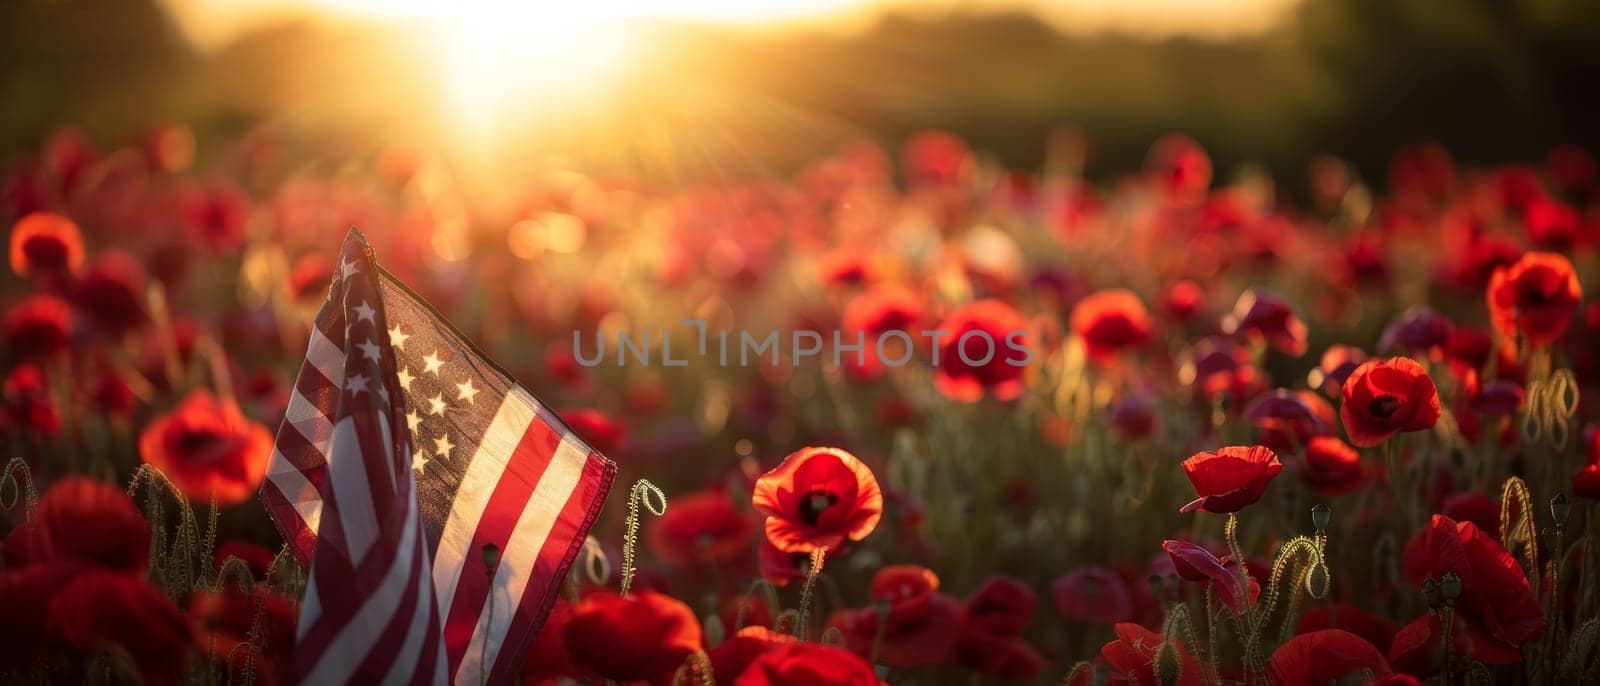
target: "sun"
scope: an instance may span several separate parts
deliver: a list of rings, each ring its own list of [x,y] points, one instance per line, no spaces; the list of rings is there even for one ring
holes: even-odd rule
[[[636,45],[632,29],[618,18],[579,3],[550,3],[506,4],[482,1],[451,5],[448,15],[438,17],[433,45],[443,105],[466,130],[491,131],[507,124],[500,118],[575,107],[615,84],[632,59]]]

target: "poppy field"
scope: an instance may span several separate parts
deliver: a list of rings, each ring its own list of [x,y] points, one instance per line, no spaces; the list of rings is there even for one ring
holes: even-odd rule
[[[526,684],[1539,684],[1600,682],[1600,393],[1600,171],[1589,151],[1563,146],[1502,167],[1457,164],[1449,149],[1425,142],[1395,150],[1386,175],[1368,179],[1334,155],[1307,160],[1305,179],[1275,180],[1257,169],[1215,169],[1203,144],[1178,133],[1153,140],[1140,171],[1097,184],[1092,159],[1068,154],[1039,169],[1009,169],[952,134],[923,130],[894,147],[849,142],[781,175],[675,184],[545,162],[512,179],[480,179],[416,148],[352,149],[269,127],[215,139],[169,124],[111,143],[64,129],[1,166],[0,220],[10,233],[1,301],[0,683],[279,683],[286,680],[306,571],[274,531],[257,496],[347,229],[360,228],[380,262],[619,467],[616,487],[520,670]]]

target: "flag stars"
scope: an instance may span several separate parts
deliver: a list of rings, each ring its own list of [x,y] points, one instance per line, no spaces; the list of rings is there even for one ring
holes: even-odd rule
[[[340,276],[341,280],[346,279],[355,273],[357,269],[357,263],[352,259],[351,261],[343,262],[340,267]]]
[[[398,351],[403,351],[405,343],[411,336],[403,332],[398,324],[388,330],[389,339],[392,347]]]
[[[381,351],[379,346],[371,341],[365,339],[356,346],[361,349],[363,356],[375,364],[380,362],[380,355]]]
[[[438,457],[449,460],[451,451],[455,446],[450,443],[447,432],[434,440]]]
[[[345,380],[344,388],[348,391],[355,395],[368,390],[369,379],[363,374],[357,374]]]
[[[406,415],[406,421],[409,431],[413,433],[417,433],[422,421],[422,416],[418,414],[415,410],[409,410]]]
[[[375,323],[375,310],[368,305],[365,301],[361,301],[353,310],[359,319],[371,323]]]
[[[411,391],[411,384],[415,377],[406,368],[402,367],[397,371],[397,379],[402,388],[406,391]]]
[[[424,369],[425,373],[437,374],[444,364],[436,351],[423,357]]]
[[[455,384],[458,394],[458,400],[462,400],[472,404],[475,396],[481,391],[473,386],[472,379],[468,378],[463,383]]]
[[[428,399],[430,407],[430,414],[443,416],[447,406],[441,394],[437,394]]]
[[[425,469],[426,465],[430,459],[425,450],[415,450],[413,456],[412,465],[412,470],[420,475]]]

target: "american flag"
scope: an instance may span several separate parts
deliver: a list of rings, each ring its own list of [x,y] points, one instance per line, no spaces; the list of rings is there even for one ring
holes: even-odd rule
[[[590,448],[552,412],[478,351],[437,312],[377,265],[364,238],[354,229],[346,238],[327,301],[317,316],[261,494],[270,515],[309,575],[298,621],[292,672],[301,683],[503,683],[513,681],[601,507],[615,474],[615,464]]]

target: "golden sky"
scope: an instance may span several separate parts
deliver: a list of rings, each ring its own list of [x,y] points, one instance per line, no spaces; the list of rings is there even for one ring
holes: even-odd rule
[[[1297,0],[756,0],[580,0],[573,2],[470,0],[445,3],[434,0],[165,0],[190,38],[203,47],[217,46],[262,23],[309,15],[356,20],[371,19],[438,21],[454,25],[481,24],[561,27],[635,19],[669,19],[765,28],[818,27],[847,30],[862,23],[884,9],[923,12],[1028,10],[1036,12],[1067,32],[1086,33],[1110,30],[1138,35],[1222,37],[1259,33],[1271,27]]]

